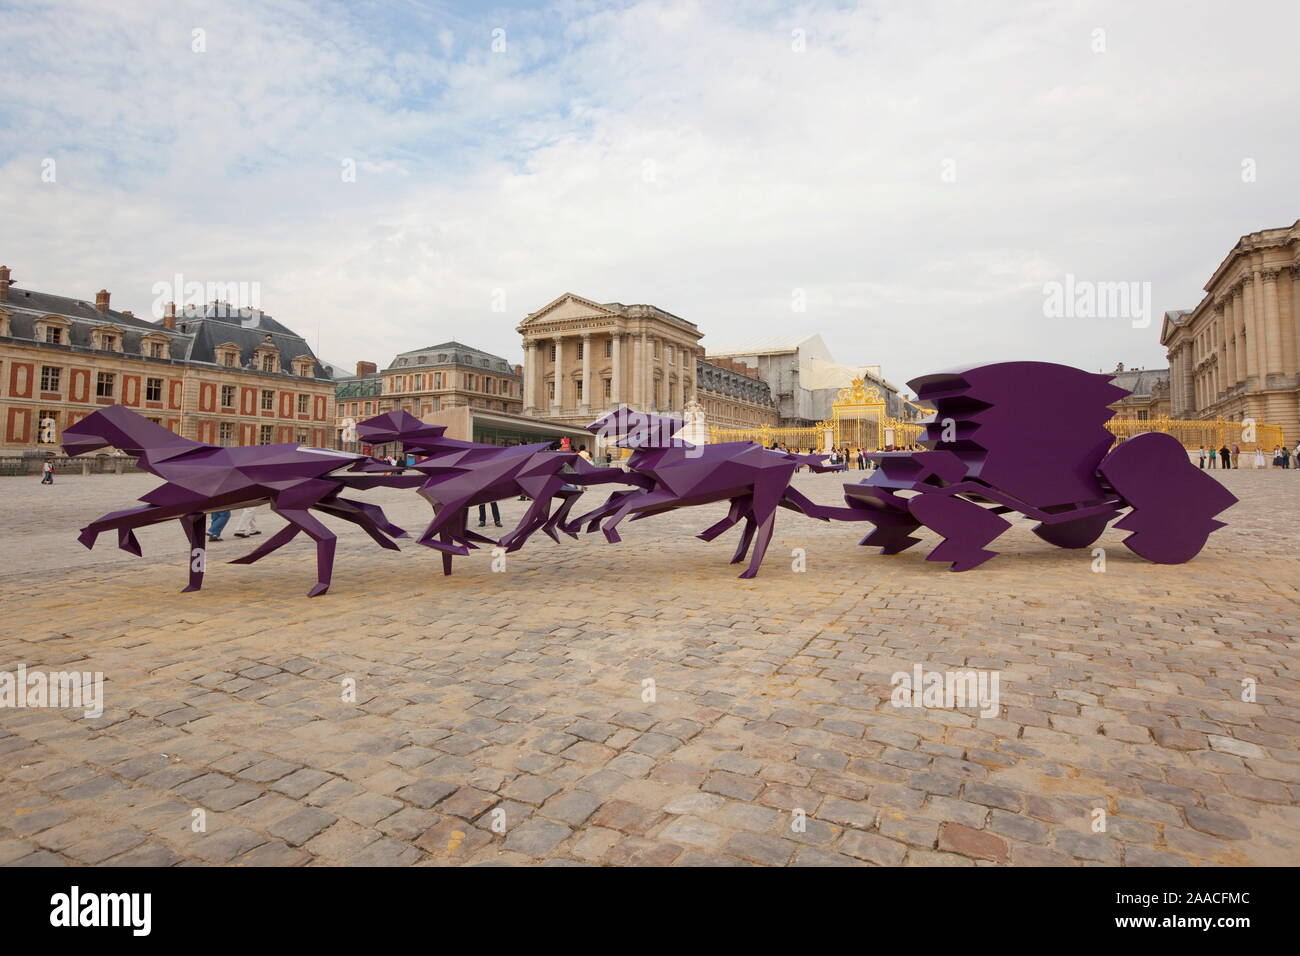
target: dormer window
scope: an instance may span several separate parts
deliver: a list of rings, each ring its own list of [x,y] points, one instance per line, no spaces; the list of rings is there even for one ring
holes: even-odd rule
[[[300,356],[294,360],[293,364],[294,374],[301,377],[314,377],[314,362],[309,356]]]
[[[147,357],[163,359],[170,357],[169,353],[170,341],[167,336],[159,334],[150,334],[143,338],[141,344],[141,353]]]
[[[115,327],[109,326],[95,329],[92,338],[94,347],[100,350],[109,351],[121,351],[122,335],[121,330]]]
[[[71,345],[71,323],[68,319],[54,315],[45,315],[34,324],[34,337],[37,341],[57,345]]]

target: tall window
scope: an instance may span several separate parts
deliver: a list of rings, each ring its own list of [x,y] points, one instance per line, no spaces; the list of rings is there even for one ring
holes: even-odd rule
[[[146,401],[160,402],[162,398],[163,379],[150,377],[146,379]]]
[[[60,390],[61,378],[61,368],[55,367],[43,366],[41,372],[41,390],[44,392],[57,392]]]
[[[307,414],[309,410],[309,404],[310,396],[306,394],[299,394],[297,397],[297,410],[298,414]]]
[[[226,367],[235,367],[237,358],[238,357],[237,353],[231,350],[226,350],[222,352],[222,365]]]
[[[577,379],[576,384],[577,398],[579,402],[584,402],[584,383],[583,379]]]
[[[160,342],[151,342],[149,345],[149,353],[151,357],[160,358],[164,357],[164,344]]]
[[[604,397],[607,400],[612,399],[612,381],[608,378],[603,379]]]
[[[261,390],[261,410],[266,411],[274,411],[274,390]]]
[[[261,363],[262,371],[267,372],[274,372],[276,369],[276,361],[274,356],[269,354],[264,354]]]
[[[551,380],[547,382],[547,389],[548,399],[553,402],[555,398],[555,380]]]
[[[440,372],[434,374],[434,382],[433,386],[435,390],[443,388],[443,374]]]
[[[235,404],[236,389],[234,385],[222,385],[220,394],[221,404],[221,408],[233,408]]]
[[[613,339],[612,337],[604,339],[604,354],[606,358],[612,357],[612,347]]]
[[[584,359],[585,345],[584,341],[580,340],[577,344],[577,359],[580,360]]]
[[[219,426],[219,444],[222,446],[230,446],[234,444],[234,424],[229,422],[222,422]]]
[[[549,362],[556,362],[557,346],[553,341],[549,347]]]
[[[100,398],[113,398],[115,391],[115,373],[97,372],[96,391],[96,396]]]
[[[259,428],[259,444],[264,445],[268,445],[272,443],[273,439],[273,428],[269,425],[261,425]]]

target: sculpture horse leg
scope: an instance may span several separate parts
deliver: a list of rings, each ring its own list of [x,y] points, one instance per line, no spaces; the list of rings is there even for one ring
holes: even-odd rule
[[[711,541],[728,530],[741,520],[747,507],[752,503],[752,496],[741,496],[731,500],[729,512],[727,516],[697,535],[700,540]]]
[[[206,565],[205,519],[206,515],[200,512],[186,515],[179,519],[190,543],[189,562],[189,575],[188,584],[181,593],[196,591],[202,586]]]
[[[608,542],[617,543],[621,541],[616,526],[631,512],[662,504],[669,504],[679,500],[678,495],[665,491],[630,492],[626,498],[620,501],[617,509],[601,528]]]
[[[319,503],[323,497],[335,490],[334,483],[323,481],[307,481],[272,498],[270,505],[271,509],[314,540],[317,546],[317,583],[308,591],[308,596],[314,597],[326,593],[331,583],[333,562],[336,546],[336,537],[332,531],[309,512],[309,508]]]
[[[739,577],[752,579],[758,572],[773,534],[776,513],[793,474],[793,465],[786,467],[766,469],[757,476],[754,487],[751,522],[757,522],[757,533],[754,540],[753,554],[749,566]]]

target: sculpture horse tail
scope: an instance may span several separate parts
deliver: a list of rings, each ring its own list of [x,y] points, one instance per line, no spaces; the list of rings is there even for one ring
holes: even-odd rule
[[[78,421],[64,430],[62,443],[66,454],[73,456],[111,446],[138,458],[149,452],[168,450],[184,451],[203,446],[141,416],[120,405],[112,405],[99,410]]]
[[[1123,541],[1126,547],[1151,562],[1172,564],[1186,562],[1199,553],[1214,530],[1225,525],[1214,517],[1238,501],[1209,473],[1194,467],[1180,441],[1167,434],[1147,432],[1126,440],[1111,451],[1097,468],[1101,477],[1133,510],[1114,524],[1114,528],[1133,532]]]

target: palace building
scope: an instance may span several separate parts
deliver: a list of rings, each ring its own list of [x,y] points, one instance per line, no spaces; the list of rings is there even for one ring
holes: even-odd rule
[[[724,428],[744,428],[778,425],[778,410],[769,385],[760,378],[757,369],[743,363],[724,358],[713,360],[698,359],[696,365],[698,397],[708,424]]]
[[[56,451],[63,429],[103,406],[119,403],[187,438],[221,446],[296,442],[321,447],[332,441],[334,385],[303,338],[259,310],[240,308],[219,302],[185,307],[179,314],[172,303],[156,323],[110,307],[110,292],[101,289],[92,302],[17,287],[7,266],[0,266],[0,446],[9,453],[42,449]]]
[[[695,324],[649,304],[600,303],[567,293],[524,318],[516,328],[523,338],[523,415],[574,425],[586,425],[605,412],[624,404],[641,411],[682,411],[687,403],[697,398],[697,362],[704,354],[698,343],[702,334]]]
[[[381,371],[371,362],[357,362],[356,375],[335,380],[337,442],[341,448],[352,448],[356,442],[351,430],[358,421],[398,408],[430,423],[449,424],[449,437],[485,432],[486,426],[473,424],[484,415],[506,416],[508,435],[486,443],[513,443],[516,431],[534,441],[538,440],[534,432],[517,428],[513,418],[523,410],[523,369],[504,358],[454,341],[400,353]]]
[[[1170,409],[1169,369],[1126,369],[1123,363],[1119,363],[1112,374],[1111,383],[1127,390],[1129,394],[1111,405],[1117,419],[1144,421],[1170,418]]]
[[[1205,296],[1193,309],[1166,312],[1160,336],[1169,358],[1171,415],[1183,419],[1271,422],[1281,426],[1288,445],[1300,440],[1300,221],[1290,226],[1262,230],[1241,237],[1204,285]]]

